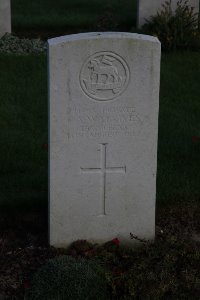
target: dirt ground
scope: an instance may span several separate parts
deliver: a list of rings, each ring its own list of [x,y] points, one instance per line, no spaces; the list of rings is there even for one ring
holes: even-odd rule
[[[30,279],[35,271],[49,259],[55,257],[56,255],[65,253],[67,249],[56,249],[48,246],[48,222],[47,211],[26,212],[14,212],[10,213],[6,212],[2,213],[0,219],[0,226],[1,230],[0,239],[0,264],[1,268],[0,275],[0,300],[7,299],[23,299],[24,292],[29,286]],[[177,238],[183,239],[194,240],[200,244],[200,207],[196,204],[192,205],[192,206],[172,208],[164,208],[160,210],[157,210],[156,229],[156,238],[171,235],[176,235]]]

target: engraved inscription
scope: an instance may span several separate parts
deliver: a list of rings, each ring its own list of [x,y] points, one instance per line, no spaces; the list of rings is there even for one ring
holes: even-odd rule
[[[136,112],[134,107],[120,106],[104,107],[96,109],[80,108],[76,106],[72,106],[68,111],[69,117],[71,121],[68,127],[68,131],[67,138],[69,139],[79,137],[85,137],[92,138],[105,137],[128,136],[135,136],[142,124],[142,121],[140,117]]]
[[[118,55],[112,52],[98,52],[88,58],[84,64],[81,70],[80,77],[80,83],[83,90],[89,97],[99,101],[105,101],[110,100],[115,98],[119,95],[126,89],[129,79],[129,69],[127,63]]]
[[[107,151],[106,153],[107,147],[107,143],[102,143],[101,146],[101,154],[100,167],[98,168],[93,167],[85,168],[80,168],[82,173],[98,173],[100,174],[101,186],[101,192],[102,206],[102,210],[101,215],[106,215],[106,174],[109,173],[121,173],[125,174],[126,172],[126,166],[118,167],[107,167]]]

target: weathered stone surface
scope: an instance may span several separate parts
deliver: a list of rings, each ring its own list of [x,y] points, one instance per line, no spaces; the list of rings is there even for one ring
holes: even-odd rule
[[[148,20],[151,16],[156,15],[157,11],[160,11],[158,10],[162,9],[162,4],[163,4],[167,1],[165,0],[138,0],[138,5],[137,22],[137,26],[140,27]],[[194,11],[195,13],[199,13],[199,0],[189,0],[188,4],[192,7],[194,7]],[[172,9],[174,10],[177,6],[177,4],[178,0],[172,0]]]
[[[103,242],[116,237],[125,242],[130,241],[130,232],[138,237],[149,239],[154,238],[155,224],[156,168],[157,160],[157,143],[160,65],[160,43],[156,38],[142,35],[127,33],[89,33],[61,37],[49,40],[49,96],[50,178],[49,182],[50,194],[50,244],[57,246],[66,246],[77,239],[85,239],[95,242]]]
[[[10,4],[10,0],[0,0],[0,37],[1,37],[6,33],[10,33],[11,31],[11,17]]]

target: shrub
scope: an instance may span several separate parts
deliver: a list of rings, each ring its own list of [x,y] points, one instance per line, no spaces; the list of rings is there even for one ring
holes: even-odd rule
[[[0,39],[0,53],[7,54],[18,54],[16,55],[25,54],[31,54],[29,53],[35,54],[39,54],[47,51],[47,44],[43,41],[39,39],[34,39],[20,38],[11,34],[7,33]]]
[[[171,6],[171,0],[166,2],[162,5],[162,9],[154,16],[151,16],[149,20],[144,25],[142,29],[143,32],[153,35],[158,37],[162,45],[162,49],[166,50],[187,49],[194,49],[200,47],[200,33],[198,29],[198,14],[194,12],[194,8],[188,5],[188,1],[181,0],[177,2],[177,6],[174,13]]]
[[[104,300],[109,299],[106,281],[105,281],[103,269],[94,261],[81,258],[75,258],[68,256],[64,255],[52,259],[37,272],[34,277],[32,281],[30,291],[27,293],[26,298],[28,300],[67,300],[65,299],[72,300],[98,300]]]

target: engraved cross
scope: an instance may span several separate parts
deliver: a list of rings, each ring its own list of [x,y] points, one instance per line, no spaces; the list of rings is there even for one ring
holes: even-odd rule
[[[100,167],[98,168],[91,168],[93,167],[87,168],[80,168],[82,173],[99,173],[101,178],[101,184],[102,188],[101,192],[102,204],[102,215],[106,215],[106,174],[109,173],[121,173],[125,174],[126,172],[126,166],[120,167],[107,167],[107,156],[106,158],[107,152],[106,153],[107,148],[107,144],[105,143],[99,145],[101,145],[101,158]]]

